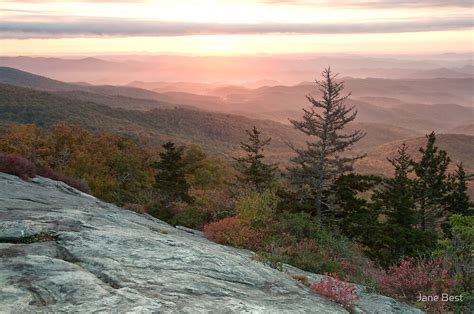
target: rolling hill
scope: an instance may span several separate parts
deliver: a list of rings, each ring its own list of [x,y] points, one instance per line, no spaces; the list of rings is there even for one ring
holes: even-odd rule
[[[239,143],[245,139],[245,130],[255,126],[261,129],[264,136],[272,136],[272,142],[267,152],[270,161],[286,165],[293,153],[286,143],[291,142],[297,146],[303,146],[307,138],[288,124],[284,124],[269,120],[265,114],[256,112],[252,115],[254,119],[233,114],[212,112],[184,106],[178,106],[173,103],[126,96],[128,91],[121,93],[122,87],[106,87],[71,84],[52,80],[20,71],[0,68],[8,76],[0,76],[0,80],[23,85],[38,86],[40,90],[0,83],[0,124],[17,123],[33,123],[45,127],[60,122],[80,125],[92,131],[104,131],[126,135],[140,139],[152,145],[157,145],[169,140],[187,144],[194,143],[201,145],[212,154],[229,158],[240,153]],[[455,105],[424,105],[392,102],[392,106],[380,107],[358,100],[349,100],[359,111],[359,118],[347,128],[349,132],[359,128],[368,134],[352,149],[360,153],[368,153],[367,157],[356,165],[360,172],[391,175],[391,169],[385,158],[391,157],[402,142],[407,142],[414,157],[419,147],[424,145],[424,133],[433,129],[437,130],[446,129],[453,133],[468,133],[472,131],[473,112],[471,108]],[[474,172],[474,136],[459,134],[438,134],[440,148],[446,149],[455,162],[463,161],[468,170]],[[296,94],[292,87],[277,86],[251,90],[240,88],[235,89],[228,86],[226,92],[232,91],[249,92],[254,96],[262,92],[264,96],[276,91],[272,98],[278,100],[290,100]],[[192,94],[182,93],[165,93],[160,95],[174,97],[178,94],[187,101],[201,107]],[[298,110],[281,110],[280,116],[299,118],[301,114]],[[218,96],[202,96],[201,101],[206,102],[208,97]]]
[[[0,66],[7,66],[65,81],[84,81],[96,84],[124,84],[134,81],[144,81],[181,82],[186,81],[202,83],[217,82],[225,84],[242,84],[252,88],[267,85],[275,85],[275,81],[292,84],[306,80],[312,80],[328,65],[341,74],[359,78],[375,77],[380,78],[413,78],[414,73],[420,72],[424,78],[433,78],[442,75],[453,75],[451,71],[467,73],[462,67],[472,65],[472,56],[468,53],[449,56],[443,55],[430,56],[394,57],[390,56],[382,57],[354,55],[271,55],[237,56],[187,56],[165,55],[113,55],[97,57],[55,58],[29,57],[0,57]],[[449,72],[436,70],[444,68],[449,69]],[[433,69],[433,73],[428,72]]]
[[[376,173],[386,175],[391,175],[392,167],[386,158],[392,158],[397,155],[397,148],[404,143],[407,145],[409,154],[416,159],[420,156],[418,149],[426,144],[426,138],[423,136],[418,137],[402,140],[393,141],[379,146],[370,152],[367,157],[359,162],[358,167],[359,170],[367,173]],[[437,145],[442,149],[446,150],[452,160],[452,165],[453,165],[461,161],[470,172],[474,172],[474,136],[472,136],[461,134],[437,134]]]
[[[0,83],[36,89],[54,92],[79,91],[86,92],[100,95],[115,96],[152,100],[159,100],[159,94],[153,92],[145,89],[123,86],[101,85],[79,84],[66,83],[61,81],[54,80],[49,78],[12,68],[6,67],[0,67]]]
[[[404,143],[408,146],[408,153],[415,159],[420,159],[419,147],[424,147],[426,142],[426,138],[423,136],[390,142],[377,147],[368,153],[367,157],[359,161],[355,165],[356,171],[367,174],[376,174],[386,176],[393,176],[393,168],[386,158],[392,158],[396,156],[398,147]],[[441,149],[446,150],[451,160],[450,166],[447,171],[453,171],[456,164],[462,162],[465,168],[468,173],[474,173],[474,136],[462,134],[437,134],[437,144]],[[474,182],[470,182],[468,192],[471,198],[474,199]]]
[[[410,75],[406,77],[420,79],[443,78],[464,78],[473,77],[472,73],[467,73],[451,69],[445,68],[438,68],[436,69],[424,70],[420,70],[410,74]]]
[[[448,129],[448,133],[461,134],[471,135],[474,136],[474,123],[469,123],[471,124],[467,124],[459,125],[449,130]]]
[[[140,88],[125,86],[102,86],[66,83],[10,68],[0,67],[0,82],[53,92],[83,101],[88,101],[126,109],[141,110],[148,110],[156,108],[170,108],[176,106],[185,106],[203,110],[231,113],[259,119],[268,119],[287,124],[289,117],[294,119],[301,116],[301,108],[308,106],[305,95],[311,94],[318,96],[317,90],[312,83],[289,86],[269,86],[253,89],[230,85],[217,87],[211,90],[209,84],[194,85],[184,84],[192,89],[205,87],[209,89],[207,95],[168,91],[160,93]],[[346,83],[348,91],[352,91],[352,97],[348,99],[348,104],[354,106],[358,111],[357,122],[394,125],[419,132],[426,133],[433,131],[444,132],[459,125],[472,123],[474,119],[474,108],[448,103],[423,104],[423,95],[436,91],[445,95],[444,99],[455,99],[454,95],[465,97],[471,92],[473,81],[468,79],[412,80],[348,79]],[[409,94],[411,98],[418,97],[419,103],[403,101],[398,97]],[[176,88],[181,83],[174,83],[167,87]]]
[[[144,112],[135,110],[129,110],[114,108],[85,99],[80,101],[77,96],[69,97],[71,92],[54,93],[13,86],[0,83],[0,109],[2,122],[33,123],[43,127],[62,121],[83,126],[93,131],[105,131],[131,135],[142,138],[157,144],[170,139],[185,143],[198,143],[218,155],[229,156],[239,149],[239,144],[245,137],[245,130],[255,125],[262,129],[263,134],[273,138],[271,146],[268,151],[269,156],[272,160],[285,163],[292,154],[286,143],[291,142],[299,146],[304,144],[305,136],[294,130],[291,126],[268,120],[257,120],[235,115],[194,110],[182,107],[165,107]],[[421,135],[413,131],[390,125],[371,123],[354,123],[347,130],[363,129],[368,135],[355,147],[357,151],[366,152],[384,143]]]
[[[255,125],[259,127],[263,133],[272,136],[272,149],[269,153],[270,160],[281,160],[286,158],[290,152],[286,143],[291,140],[297,144],[302,144],[303,138],[299,133],[288,126],[267,120],[253,120],[245,117],[221,113],[213,113],[176,107],[159,109],[145,112],[134,110],[126,110],[67,97],[43,91],[3,84],[0,84],[0,122],[4,124],[13,122],[18,123],[33,123],[45,128],[59,122],[63,122],[80,125],[92,131],[105,131],[133,136],[157,144],[170,140],[182,143],[194,143],[199,144],[209,151],[215,154],[227,157],[232,155],[238,150],[240,141],[245,140],[245,129],[249,129]]]

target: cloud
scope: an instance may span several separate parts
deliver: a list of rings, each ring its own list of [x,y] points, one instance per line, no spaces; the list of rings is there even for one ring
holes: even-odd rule
[[[473,5],[472,0],[393,0],[257,0],[261,3],[276,4],[305,5],[314,5],[330,7],[336,7],[340,6],[349,7],[398,7],[402,6],[417,7],[472,7]],[[69,2],[84,2],[107,3],[141,3],[154,2],[150,0],[77,0]],[[68,2],[64,0],[15,0],[11,3],[39,3]],[[240,0],[234,0],[238,4]]]
[[[261,2],[271,4],[305,5],[314,5],[330,7],[353,7],[376,8],[412,7],[472,7],[473,5],[472,0],[422,0],[418,1],[410,0],[261,0]]]
[[[44,3],[65,2],[85,2],[104,3],[142,3],[149,2],[146,0],[78,0],[74,1],[54,0],[16,0],[10,2],[15,3]]]
[[[233,24],[174,22],[131,20],[112,18],[82,18],[71,21],[60,20],[55,22],[49,21],[44,22],[32,21],[0,21],[0,38],[63,38],[113,36],[119,37],[130,36],[174,36],[197,35],[232,34],[342,34],[419,32],[463,29],[472,27],[473,23],[470,15],[464,17],[431,19],[427,20],[403,20],[379,22],[370,22],[362,23],[354,22],[338,23],[319,23],[303,24],[287,23]]]

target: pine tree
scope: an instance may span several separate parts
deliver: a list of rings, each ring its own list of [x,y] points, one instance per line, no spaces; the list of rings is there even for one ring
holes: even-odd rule
[[[314,206],[313,214],[321,221],[324,209],[331,210],[327,199],[327,195],[337,177],[344,173],[354,170],[352,166],[354,161],[363,157],[359,155],[354,157],[340,156],[343,152],[350,149],[354,144],[366,135],[360,130],[347,134],[342,133],[345,126],[356,118],[357,112],[353,107],[346,107],[344,103],[349,95],[341,96],[344,86],[344,82],[335,82],[336,75],[332,74],[329,67],[322,72],[323,79],[315,82],[322,95],[321,99],[317,100],[308,94],[307,98],[311,105],[308,109],[304,109],[303,121],[290,120],[296,129],[311,137],[305,149],[300,149],[290,146],[298,155],[291,160],[293,166],[289,168],[291,181],[305,194],[304,198],[309,198],[313,200]]]
[[[420,162],[412,162],[413,167],[417,177],[415,187],[416,201],[418,212],[420,229],[424,231],[429,229],[434,230],[442,219],[446,217],[446,212],[447,182],[447,168],[451,159],[447,155],[446,151],[439,149],[436,145],[436,137],[434,132],[426,136],[427,140],[426,147],[418,149],[422,155]]]
[[[269,187],[271,183],[275,180],[276,172],[278,168],[276,164],[267,164],[263,162],[264,157],[263,152],[265,147],[271,142],[271,138],[263,140],[260,138],[261,132],[255,126],[250,130],[246,130],[248,137],[248,143],[241,143],[240,147],[246,152],[246,156],[237,158],[234,158],[236,162],[235,168],[240,172],[242,181],[244,181],[257,191],[262,191]]]
[[[403,256],[416,254],[418,250],[422,250],[422,245],[421,240],[425,237],[420,237],[420,231],[416,230],[417,218],[414,189],[415,185],[413,180],[409,178],[409,174],[412,170],[412,162],[411,158],[407,152],[407,147],[404,143],[398,150],[398,157],[389,160],[395,171],[394,177],[385,180],[383,187],[375,192],[372,198],[374,205],[378,212],[384,216],[385,220],[380,228],[378,238],[378,247],[372,248],[373,255],[377,255],[377,258],[381,264],[388,265],[397,261]]]
[[[334,219],[338,227],[346,236],[359,242],[369,247],[374,238],[374,233],[378,223],[378,217],[379,213],[373,209],[367,197],[361,197],[361,194],[366,195],[382,182],[382,178],[374,175],[362,175],[352,173],[340,176],[335,182],[333,189],[333,195],[335,200],[336,208]]]
[[[454,173],[450,175],[448,179],[449,183],[449,192],[447,198],[448,207],[448,211],[452,214],[459,214],[466,215],[472,214],[471,203],[469,197],[467,193],[468,187],[467,185],[469,181],[473,180],[474,175],[466,173],[462,162],[455,166],[457,167]]]
[[[158,169],[155,178],[155,188],[157,189],[160,201],[160,205],[163,206],[165,211],[167,211],[172,207],[173,203],[181,201],[188,203],[192,202],[192,198],[188,193],[190,186],[186,180],[185,168],[186,164],[183,161],[183,147],[177,148],[173,142],[167,142],[162,146],[164,150],[159,154],[160,160],[154,164],[154,168]]]

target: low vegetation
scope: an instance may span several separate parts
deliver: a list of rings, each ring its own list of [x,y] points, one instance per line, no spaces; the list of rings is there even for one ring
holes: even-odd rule
[[[448,154],[437,146],[435,133],[428,134],[424,144],[414,157],[404,144],[400,146],[396,155],[389,159],[393,174],[389,177],[357,174],[351,166],[363,156],[348,154],[347,150],[363,137],[363,132],[343,133],[344,126],[352,121],[356,113],[344,105],[345,97],[333,91],[342,92],[343,85],[336,84],[330,72],[326,71],[320,85],[323,99],[309,98],[312,107],[306,110],[303,122],[293,121],[297,129],[310,136],[304,148],[293,146],[295,154],[288,172],[267,160],[265,150],[274,143],[261,131],[254,127],[247,131],[248,140],[240,144],[243,155],[235,156],[234,162],[210,156],[197,145],[180,146],[170,140],[159,149],[133,138],[100,132],[94,133],[77,126],[60,123],[43,128],[28,124],[11,125],[0,133],[0,171],[16,175],[26,180],[39,175],[62,181],[105,200],[141,214],[147,213],[171,223],[202,230],[211,241],[255,251],[257,259],[280,270],[283,264],[290,264],[309,272],[332,274],[321,282],[311,283],[302,277],[295,278],[316,292],[349,307],[357,298],[355,287],[346,281],[363,284],[373,290],[431,311],[466,310],[474,287],[472,256],[474,237],[473,205],[467,194],[467,184],[473,178],[460,163],[453,168]],[[418,295],[442,294],[463,295],[463,302],[417,302]]]
[[[337,274],[333,274],[325,273],[325,277],[320,281],[316,282],[311,285],[311,289],[317,293],[333,300],[347,308],[351,307],[354,301],[355,301],[359,298],[357,294],[355,285],[347,283],[351,280],[347,277],[342,280],[339,278]]]
[[[29,160],[19,155],[13,154],[4,154],[0,153],[0,172],[2,172],[15,175],[25,180],[28,180],[38,175],[44,177],[63,182],[70,186],[75,188],[83,192],[91,194],[91,192],[86,181],[65,175],[54,171],[47,166],[38,167]]]

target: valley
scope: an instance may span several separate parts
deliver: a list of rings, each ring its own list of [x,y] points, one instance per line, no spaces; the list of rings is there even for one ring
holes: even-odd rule
[[[91,85],[66,83],[15,69],[2,67],[0,71],[0,123],[32,123],[45,127],[61,122],[76,124],[96,132],[109,132],[126,135],[157,146],[171,139],[182,144],[197,144],[215,155],[228,159],[239,154],[239,143],[245,139],[245,130],[256,126],[265,134],[273,139],[267,150],[268,161],[279,163],[283,169],[294,154],[287,144],[303,147],[306,137],[290,126],[289,119],[299,119],[303,109],[308,103],[304,95],[319,96],[312,84],[304,83],[293,86],[267,86],[254,89],[238,86],[214,86],[207,84],[158,84],[131,84],[132,86]],[[416,156],[424,140],[424,135],[432,131],[439,133],[440,147],[448,152],[452,158],[453,164],[463,162],[468,171],[474,172],[474,135],[472,129],[474,118],[474,108],[468,99],[473,79],[445,79],[415,80],[411,82],[380,79],[348,79],[345,88],[352,93],[347,103],[359,111],[356,121],[348,126],[347,133],[359,129],[367,134],[353,149],[354,153],[367,153],[367,157],[356,164],[356,169],[363,173],[390,176],[392,169],[386,158],[393,157],[399,144],[406,143],[412,156]],[[447,103],[462,99],[463,105],[432,103],[424,96],[431,94],[442,94]],[[203,87],[208,91],[197,94],[182,91],[188,89],[194,92]],[[420,103],[408,103],[409,98]],[[418,95],[417,90],[424,90],[424,94]],[[470,193],[474,195],[472,187]]]

